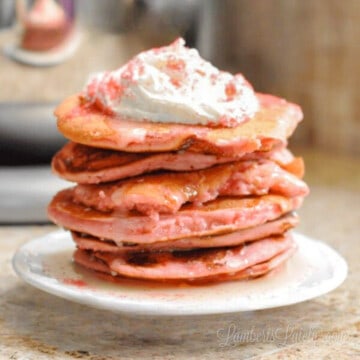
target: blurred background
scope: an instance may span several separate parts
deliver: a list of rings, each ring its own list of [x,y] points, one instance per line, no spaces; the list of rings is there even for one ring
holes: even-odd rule
[[[188,45],[198,48],[202,56],[224,70],[243,73],[259,92],[269,92],[300,104],[306,117],[290,141],[293,147],[321,149],[330,154],[342,154],[352,157],[360,156],[360,62],[360,0],[337,1],[333,0],[302,1],[298,0],[193,0],[46,0],[34,1],[18,0],[0,0],[0,169],[48,164],[52,155],[66,141],[57,133],[52,111],[64,97],[81,90],[91,72],[117,68],[138,52],[153,46],[165,45],[179,36],[184,36]]]

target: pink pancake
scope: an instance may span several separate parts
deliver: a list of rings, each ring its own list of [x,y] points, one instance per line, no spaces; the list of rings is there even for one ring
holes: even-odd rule
[[[300,178],[302,178],[304,171],[304,164],[300,157],[295,158],[289,150],[285,148],[276,149],[272,151],[251,153],[241,157],[239,153],[237,157],[223,157],[215,155],[198,153],[186,151],[159,153],[129,153],[120,151],[101,149],[71,142],[68,142],[54,157],[52,161],[52,168],[55,174],[67,180],[84,184],[94,184],[113,181],[161,170],[170,170],[176,172],[198,170],[228,162],[269,159],[275,162],[282,168]]]
[[[102,212],[74,203],[73,198],[73,189],[68,189],[60,192],[55,196],[48,208],[48,215],[53,222],[71,230],[92,235],[104,239],[110,239],[117,243],[132,242],[141,244],[199,236],[213,235],[253,227],[275,219],[301,206],[302,198],[287,198],[275,195],[267,195],[256,197],[248,197],[244,198],[232,197],[219,198],[202,206],[188,205],[183,206],[176,214],[162,214],[154,218],[134,212],[125,213],[109,212]]]
[[[105,114],[93,105],[84,102],[79,95],[72,96],[59,105],[55,112],[58,122],[59,131],[67,138],[78,143],[96,147],[129,152],[164,152],[181,150],[235,157],[256,151],[268,151],[277,147],[286,145],[287,139],[293,132],[303,116],[300,107],[274,96],[261,94],[257,94],[260,104],[260,109],[252,119],[234,128],[215,127],[176,124],[170,123],[166,124],[162,123],[140,122]]]
[[[171,252],[147,252],[118,254],[99,252],[90,252],[82,250],[77,250],[74,255],[75,262],[92,270],[108,273],[114,276],[121,276],[144,280],[161,281],[219,281],[254,277],[265,274],[282,263],[294,252],[296,245],[289,233],[284,236],[271,237],[235,247]]]
[[[309,191],[305,183],[292,174],[284,170],[277,164],[269,160],[260,160],[256,161],[242,161],[215,166],[209,169],[178,173],[166,172],[160,174],[143,176],[108,184],[86,185],[77,185],[74,191],[74,202],[105,212],[116,210],[122,212],[135,210],[140,213],[152,216],[160,213],[165,214],[175,214],[186,203],[193,203],[199,206],[222,196],[240,196],[276,194],[288,197],[306,196]]]
[[[83,234],[76,232],[72,232],[72,237],[79,249],[113,253],[149,251],[159,251],[186,250],[198,248],[206,248],[221,247],[236,246],[246,242],[250,242],[267,237],[276,235],[280,235],[298,224],[298,217],[295,213],[290,213],[278,219],[253,227],[224,234],[200,237],[196,237],[174,240],[160,242],[148,244],[128,244],[124,243],[119,247],[115,242],[102,240],[96,237],[87,234]]]

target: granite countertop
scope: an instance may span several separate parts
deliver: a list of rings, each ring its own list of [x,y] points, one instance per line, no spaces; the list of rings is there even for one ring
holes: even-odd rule
[[[11,267],[11,259],[16,248],[33,237],[54,230],[54,226],[1,226],[0,232],[0,359],[102,359],[240,359],[246,358],[279,359],[353,359],[360,356],[360,249],[359,245],[360,203],[360,159],[335,156],[316,151],[303,151],[308,168],[306,177],[312,192],[300,212],[302,220],[299,230],[307,235],[326,241],[347,259],[349,266],[349,277],[338,289],[324,296],[296,305],[267,310],[221,315],[182,317],[140,317],[97,310],[61,299],[33,288],[16,277]],[[246,334],[250,334],[245,342]]]

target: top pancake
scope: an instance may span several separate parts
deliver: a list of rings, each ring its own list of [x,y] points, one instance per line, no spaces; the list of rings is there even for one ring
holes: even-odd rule
[[[262,94],[257,94],[261,105],[260,109],[254,117],[242,125],[232,128],[203,126],[199,125],[187,125],[171,123],[157,123],[133,121],[116,116],[108,115],[100,111],[95,105],[91,105],[77,95],[68,98],[57,107],[55,114],[58,120],[59,131],[67,138],[78,143],[95,147],[130,152],[165,152],[185,149],[190,151],[229,156],[240,156],[255,151],[268,151],[277,146],[286,144],[288,137],[292,134],[302,117],[302,112],[299,106],[274,96]]]

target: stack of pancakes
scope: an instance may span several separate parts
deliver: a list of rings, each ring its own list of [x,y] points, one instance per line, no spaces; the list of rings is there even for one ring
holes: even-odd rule
[[[132,278],[156,281],[187,282],[201,282],[251,278],[260,276],[279,266],[295,252],[296,246],[289,230],[298,224],[298,218],[295,212],[308,192],[308,186],[301,180],[304,170],[302,158],[295,158],[287,148],[287,141],[302,118],[301,108],[275,96],[257,94],[261,108],[252,119],[234,128],[132,121],[106,114],[93,104],[89,104],[79,94],[66,99],[56,110],[59,130],[70,140],[55,156],[52,163],[53,171],[63,178],[78,183],[74,187],[59,192],[49,205],[48,214],[54,222],[70,230],[77,247],[74,257],[75,262],[87,268],[119,278]]]

